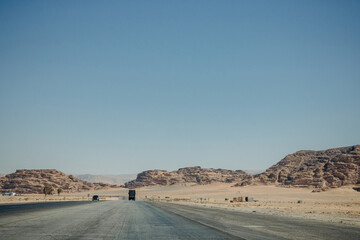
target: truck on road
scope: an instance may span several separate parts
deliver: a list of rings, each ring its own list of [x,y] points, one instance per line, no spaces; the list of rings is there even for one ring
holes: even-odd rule
[[[135,190],[129,190],[129,194],[128,192],[129,198],[128,197],[129,201],[132,200],[136,201],[135,200],[135,196],[136,194]]]

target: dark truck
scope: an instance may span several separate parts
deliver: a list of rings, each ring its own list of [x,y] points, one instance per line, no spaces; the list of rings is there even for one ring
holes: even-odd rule
[[[131,200],[134,200],[135,202],[135,197],[136,193],[135,190],[129,190],[129,194],[128,192],[129,198],[127,199]]]

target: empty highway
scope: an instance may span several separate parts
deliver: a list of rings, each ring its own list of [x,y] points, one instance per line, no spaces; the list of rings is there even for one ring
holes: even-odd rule
[[[359,228],[338,224],[331,224],[314,221],[302,220],[264,215],[256,213],[244,213],[215,209],[160,203],[151,203],[139,201],[120,201],[115,201],[55,203],[48,203],[13,205],[0,205],[0,239],[341,239],[357,239],[360,234]]]

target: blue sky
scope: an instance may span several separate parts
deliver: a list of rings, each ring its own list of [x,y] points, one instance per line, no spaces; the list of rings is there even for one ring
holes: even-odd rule
[[[194,166],[234,169],[265,169],[276,163],[288,154],[305,149],[318,150],[360,144],[360,1],[279,1],[0,1],[0,172],[10,172],[24,168],[54,168],[69,173],[115,174],[134,173],[149,169],[174,170],[181,167]]]

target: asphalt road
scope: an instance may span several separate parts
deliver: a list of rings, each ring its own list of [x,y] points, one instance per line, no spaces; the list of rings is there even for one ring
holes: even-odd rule
[[[65,201],[63,202],[46,202],[36,203],[16,204],[8,204],[0,205],[0,216],[8,215],[12,215],[16,213],[34,212],[37,211],[47,210],[56,208],[73,206],[82,204],[87,203],[92,203],[88,201]]]
[[[233,212],[219,209],[209,209],[171,204],[156,204],[139,201],[102,201],[98,202],[86,202],[78,203],[74,202],[62,203],[31,204],[15,205],[0,205],[0,239],[348,239],[359,239],[360,229],[354,227],[310,221],[303,221],[265,215]]]
[[[234,211],[230,209],[229,210],[213,208],[207,208],[195,206],[181,205],[176,204],[162,203],[158,207],[191,220],[214,228],[245,239],[261,240],[264,239],[291,239],[304,240],[313,239],[336,240],[343,239],[350,240],[355,239],[360,240],[360,228],[338,223],[327,223],[319,221],[302,219],[298,219],[290,217],[269,215],[257,213],[247,213]]]

